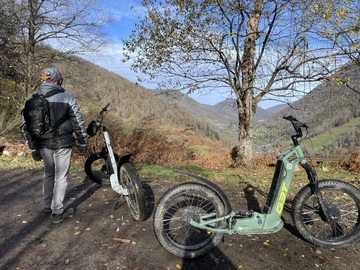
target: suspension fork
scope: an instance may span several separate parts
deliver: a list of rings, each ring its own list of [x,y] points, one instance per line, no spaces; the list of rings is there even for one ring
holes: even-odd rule
[[[306,162],[305,163],[301,163],[301,165],[305,170],[307,174],[309,182],[310,182],[310,187],[318,202],[324,215],[325,219],[326,222],[330,222],[332,219],[321,193],[319,187],[319,183],[317,174],[315,169]]]
[[[305,163],[301,163],[302,168],[303,167],[307,174],[309,182],[310,182],[310,186],[314,194],[319,194],[318,177],[316,172],[315,169],[306,162]]]

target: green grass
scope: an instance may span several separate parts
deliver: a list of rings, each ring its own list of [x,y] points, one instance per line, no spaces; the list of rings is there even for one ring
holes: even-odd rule
[[[308,139],[303,142],[304,146],[310,149],[316,149],[321,147],[325,147],[331,145],[336,141],[346,134],[350,133],[354,129],[360,129],[360,117],[358,117],[353,119],[349,122],[345,124],[338,127],[334,127],[330,130],[323,133],[310,139]],[[260,126],[260,127],[254,130],[256,134],[261,134],[272,133],[271,129],[264,126]],[[264,144],[264,141],[260,139],[261,135],[260,138],[254,137],[254,145],[260,145]],[[283,138],[288,138],[287,136]]]
[[[304,145],[307,147],[314,149],[321,147],[327,146],[332,144],[333,141],[335,141],[345,134],[349,132],[352,129],[356,128],[360,128],[360,117],[356,118],[355,118],[351,121],[341,126],[332,128],[331,131],[328,131],[309,140],[304,141]]]
[[[43,170],[44,166],[43,161],[35,162],[29,154],[28,156],[14,157],[0,157],[0,171],[9,170],[23,169],[28,170]],[[72,162],[71,167],[71,172],[79,172],[83,170],[84,168],[84,164],[83,162],[75,161],[77,162]]]
[[[0,170],[4,170],[23,169],[38,169],[43,168],[43,163],[41,162],[37,162],[33,161],[31,157],[27,156],[23,157],[0,157]]]
[[[274,167],[263,166],[256,168],[239,168],[235,169],[231,168],[222,171],[208,170],[192,164],[186,164],[176,167],[170,167],[158,165],[137,164],[136,167],[139,176],[144,179],[148,178],[169,180],[172,181],[194,181],[193,179],[183,175],[175,173],[173,170],[185,171],[208,179],[230,189],[237,189],[244,184],[249,184],[262,191],[267,192],[271,184],[272,178],[274,171]],[[29,157],[14,157],[16,158],[4,157],[0,157],[0,171],[6,170],[21,169],[43,171],[43,162],[35,162]],[[331,168],[327,171],[322,171],[321,168],[316,168],[320,179],[339,179],[351,183],[360,188],[360,183],[358,174],[353,173],[339,169]],[[294,195],[300,188],[308,183],[307,177],[305,171],[294,172],[294,178],[292,184],[292,189],[290,194]],[[71,173],[83,171],[84,161],[77,161],[72,163],[71,168]]]
[[[173,170],[185,171],[197,175],[201,176],[210,180],[232,186],[232,185],[236,185],[240,182],[245,182],[262,187],[270,186],[274,172],[274,168],[263,166],[260,168],[248,168],[230,169],[223,171],[217,171],[207,170],[195,165],[187,164],[174,168],[157,165],[150,165],[142,164],[137,166],[138,171],[140,176],[146,178],[173,179],[173,178],[182,179],[190,179],[188,178],[173,172]],[[358,174],[335,168],[330,168],[326,171],[324,171],[320,168],[316,168],[320,179],[341,179],[345,181],[351,182],[358,178]],[[306,172],[302,170],[294,173],[294,181],[302,185],[307,184],[308,182]]]

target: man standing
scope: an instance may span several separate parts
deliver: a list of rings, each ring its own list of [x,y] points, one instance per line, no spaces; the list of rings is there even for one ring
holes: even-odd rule
[[[63,205],[68,179],[72,149],[76,142],[73,133],[75,133],[79,147],[78,151],[79,155],[85,155],[87,151],[87,136],[82,115],[75,99],[72,94],[65,91],[61,86],[63,81],[63,77],[60,71],[55,68],[46,68],[41,71],[39,77],[39,93],[31,98],[29,100],[41,95],[47,99],[47,105],[49,117],[49,124],[50,128],[44,133],[40,134],[32,131],[32,127],[40,124],[36,123],[32,123],[38,118],[26,118],[24,113],[25,122],[22,128],[28,145],[32,153],[33,160],[39,161],[43,158],[44,164],[43,188],[44,210],[47,213],[52,213],[53,223],[59,223],[70,216],[75,212],[73,208],[69,208],[65,210]]]

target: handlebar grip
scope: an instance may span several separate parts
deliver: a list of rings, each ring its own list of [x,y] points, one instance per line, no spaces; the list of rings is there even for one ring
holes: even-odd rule
[[[291,121],[292,124],[298,126],[296,127],[301,127],[308,128],[308,126],[306,124],[299,121],[294,117],[291,115],[287,116],[283,116],[283,120],[284,119]]]
[[[283,116],[283,120],[284,119],[291,121],[297,121],[297,119],[291,115],[287,116]]]
[[[108,104],[101,110],[103,111],[107,111],[108,106],[109,108],[110,103],[106,103]]]

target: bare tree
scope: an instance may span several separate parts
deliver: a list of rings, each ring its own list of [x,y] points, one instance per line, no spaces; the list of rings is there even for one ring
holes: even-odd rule
[[[146,9],[146,14],[135,27],[130,37],[123,41],[126,49],[125,58],[133,60],[132,69],[148,75],[150,79],[160,78],[159,88],[172,91],[176,90],[191,93],[195,91],[217,91],[224,89],[236,97],[239,122],[238,127],[239,133],[238,138],[239,160],[246,165],[250,165],[253,157],[252,146],[253,129],[252,124],[258,103],[265,99],[288,101],[309,91],[307,86],[318,82],[336,70],[338,66],[334,61],[341,62],[343,52],[334,50],[333,43],[324,37],[319,36],[315,29],[321,19],[310,14],[311,1],[293,0],[189,0],[185,1],[171,0],[146,0],[141,3]]]
[[[323,1],[313,0],[310,9],[311,15],[320,18],[317,28],[318,29],[317,33],[328,40],[336,48],[349,58],[350,62],[360,66],[360,23],[359,19],[360,9],[360,0],[349,0],[340,2],[336,0]],[[335,80],[340,84],[346,86],[353,91],[360,94],[355,88],[350,77],[342,78],[333,76],[331,79]]]
[[[360,35],[359,37],[360,25],[359,17],[360,11],[360,0],[349,0],[340,2],[335,0],[330,0],[325,2],[316,0],[314,0],[310,10],[313,15],[322,18],[318,26],[318,33],[327,38],[353,61],[360,65],[360,60],[359,56],[360,52]]]
[[[12,66],[15,71],[22,75],[25,80],[25,96],[29,95],[35,82],[33,81],[35,72],[45,64],[52,61],[57,58],[65,59],[67,55],[72,55],[76,53],[87,52],[96,50],[103,45],[106,41],[100,34],[101,27],[105,21],[101,14],[97,8],[97,0],[78,1],[76,0],[20,0],[16,1],[10,0],[2,0],[2,6],[8,18],[12,18],[10,22],[5,22],[0,33],[6,32],[6,27],[10,27],[17,30],[17,34],[7,35],[7,42],[11,45],[12,51],[19,56],[15,59],[7,59],[7,64]]]

